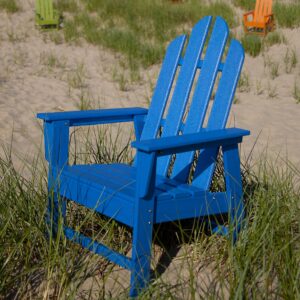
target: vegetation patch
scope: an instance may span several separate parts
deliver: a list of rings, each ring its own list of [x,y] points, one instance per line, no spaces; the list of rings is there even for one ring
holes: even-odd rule
[[[296,52],[293,48],[292,50],[288,48],[287,47],[283,60],[285,67],[286,74],[287,73],[291,73],[292,71],[296,66],[298,62],[297,55],[296,56]]]
[[[268,33],[268,34],[264,39],[264,46],[270,47],[276,44],[287,44],[287,41],[285,37],[282,32],[281,32],[277,30],[277,31],[272,32]]]
[[[235,0],[233,1],[234,5],[235,5],[244,9],[249,10],[254,10],[255,6],[256,0]]]
[[[278,1],[274,4],[274,5],[273,9],[276,20],[280,26],[289,28],[293,28],[299,26],[300,24],[300,5],[299,1],[295,1],[294,3],[287,4],[289,3],[282,3]]]
[[[259,36],[253,35],[244,35],[241,40],[243,46],[246,53],[247,53],[254,57],[258,56],[261,52],[262,51],[276,44],[287,43],[287,41],[285,37],[281,32],[276,31],[268,34],[267,36],[263,38]]]
[[[81,4],[86,8],[83,13],[76,14],[72,20],[65,21],[65,39],[68,41],[77,41],[81,36],[88,42],[97,45],[101,45],[124,55],[129,68],[133,71],[140,66],[147,67],[162,60],[166,44],[180,32],[184,31],[204,16],[208,15],[217,16],[219,15],[225,18],[231,28],[235,23],[235,17],[234,12],[230,6],[224,2],[216,2],[208,4],[204,1],[198,1],[194,0],[183,2],[172,2],[156,0],[152,1],[148,0],[126,1],[92,0],[87,2],[83,0]]]
[[[10,13],[14,13],[20,10],[20,9],[15,0],[0,0],[0,10],[5,10]]]
[[[274,164],[269,164],[267,158],[255,163],[257,171],[253,174],[252,167],[247,164],[243,166],[243,182],[246,211],[245,226],[241,232],[238,241],[234,245],[231,234],[228,239],[204,230],[208,220],[194,220],[185,224],[162,226],[155,229],[154,248],[167,249],[177,247],[190,249],[175,260],[182,260],[182,268],[171,276],[178,279],[173,286],[162,277],[158,277],[142,295],[142,299],[165,299],[183,292],[182,298],[193,299],[197,295],[203,298],[220,298],[220,293],[224,293],[233,299],[246,299],[250,295],[257,299],[276,298],[279,294],[285,299],[299,298],[300,231],[299,214],[300,191],[295,183],[299,180],[299,170],[289,164],[281,168]],[[30,165],[26,178],[17,172],[13,165],[8,151],[7,157],[0,158],[0,298],[11,299],[41,298],[62,299],[78,297],[92,293],[96,298],[103,299],[108,292],[106,285],[113,269],[113,265],[97,255],[91,255],[85,250],[66,240],[63,232],[62,221],[58,223],[57,235],[53,236],[49,230],[50,223],[44,219],[48,199],[46,183],[47,177],[39,159]],[[131,232],[119,223],[113,222],[71,202],[68,206],[67,224],[122,253],[127,254],[130,249]],[[94,131],[89,137],[94,137],[95,144],[83,143],[84,151],[79,151],[80,162],[72,154],[70,163],[89,163],[132,162],[132,157],[129,151],[129,141],[120,146],[120,135],[114,137],[107,131]],[[205,276],[207,266],[212,278],[209,284],[196,289],[200,276]],[[100,283],[96,290],[84,290],[84,284],[88,278]],[[120,297],[128,294],[126,287],[128,283],[124,282]],[[217,285],[219,289],[210,289]],[[212,273],[211,265],[215,266]]]
[[[79,7],[77,1],[75,0],[56,0],[54,3],[56,8],[61,12],[67,12],[74,13],[78,12]]]
[[[296,103],[298,103],[299,105],[300,101],[300,87],[298,85],[296,80],[295,80],[293,92],[293,96],[296,101]]]
[[[242,39],[241,41],[244,48],[245,52],[249,53],[250,55],[254,57],[258,56],[262,48],[262,41],[260,37],[253,35],[245,35]]]

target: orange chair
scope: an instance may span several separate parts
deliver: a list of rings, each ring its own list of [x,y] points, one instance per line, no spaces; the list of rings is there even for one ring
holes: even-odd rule
[[[269,31],[273,31],[275,28],[275,24],[274,17],[272,11],[272,0],[256,0],[256,4],[255,9],[256,10],[248,12],[244,14],[244,27],[245,33],[250,33],[262,35],[266,35]]]

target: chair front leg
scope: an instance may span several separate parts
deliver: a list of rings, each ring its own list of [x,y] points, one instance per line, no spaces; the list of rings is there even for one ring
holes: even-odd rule
[[[62,199],[57,192],[53,191],[49,191],[48,196],[48,202],[46,216],[46,223],[48,224],[49,228],[49,235],[52,235],[53,238],[57,237],[58,233],[61,233],[62,231],[65,220],[66,214],[66,200]]]
[[[44,125],[45,153],[46,158],[49,162],[48,179],[48,206],[46,216],[46,221],[52,232],[52,236],[56,236],[59,228],[61,228],[59,221],[63,221],[66,213],[66,203],[59,195],[59,179],[61,170],[68,164],[68,155],[69,133],[69,126],[67,122],[57,121],[59,122],[45,122]]]
[[[130,296],[135,297],[148,285],[150,278],[151,249],[152,243],[152,236],[154,216],[154,195],[156,166],[156,153],[149,154],[138,151],[137,156],[137,193],[134,216],[133,236],[132,255],[132,261],[130,289]]]
[[[150,278],[150,272],[152,240],[153,222],[153,207],[154,199],[141,199],[141,198],[137,201],[139,202],[136,209],[139,210],[139,216],[137,216],[133,230],[132,260],[131,280],[130,285],[130,296],[135,297],[148,285]]]
[[[235,241],[236,240],[238,233],[241,228],[244,217],[244,206],[242,196],[243,196],[242,185],[242,179],[241,174],[239,153],[238,144],[226,146],[223,147],[224,168],[226,189],[227,198],[229,203],[229,209],[230,217],[234,230],[233,236]]]

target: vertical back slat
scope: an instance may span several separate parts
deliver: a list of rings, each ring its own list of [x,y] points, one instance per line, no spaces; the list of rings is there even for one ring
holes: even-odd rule
[[[181,55],[184,45],[187,36],[180,36],[173,41],[172,41],[168,47],[162,66],[155,90],[154,92],[145,123],[141,136],[141,140],[156,138],[158,130],[160,126],[162,117],[171,89]]]
[[[225,128],[232,102],[240,74],[244,59],[244,51],[240,43],[236,40],[232,40],[224,66],[222,74],[208,122],[207,126],[207,130],[221,129]],[[217,158],[218,149],[214,148],[209,148],[204,150],[200,150],[198,161],[194,176],[193,185],[206,190],[209,188],[212,178],[215,166],[215,162]]]
[[[44,10],[44,16],[45,20],[49,20],[48,15],[48,9],[49,1],[48,0],[44,0],[43,2]]]
[[[48,0],[44,0],[45,4],[45,19],[48,20],[49,18],[49,1]]]
[[[43,2],[43,15],[44,19],[48,20],[48,2],[49,1],[45,0]]]
[[[267,14],[268,8],[268,2],[270,1],[266,0],[264,2],[263,0],[263,5],[261,13],[261,22],[264,22],[264,16],[268,15]]]
[[[191,89],[196,72],[198,62],[202,52],[211,21],[212,17],[209,16],[204,18],[196,24],[192,31],[183,62],[174,91],[174,92],[167,116],[164,128],[163,127],[162,137],[169,136],[177,135],[182,119],[183,115]],[[159,157],[157,164],[157,173],[166,177],[170,161],[170,156]]]
[[[211,94],[218,71],[219,63],[220,63],[228,35],[228,28],[226,23],[221,17],[217,17],[207,49],[193,97],[183,132],[185,134],[199,132],[203,124]],[[190,166],[194,157],[194,151],[177,154],[173,170],[172,176],[171,177],[185,183],[189,174]]]
[[[255,10],[254,15],[254,20],[255,22],[259,22],[261,21],[261,17],[263,4],[263,0],[256,0]]]
[[[265,12],[264,16],[272,14],[272,0],[267,0],[267,3]]]

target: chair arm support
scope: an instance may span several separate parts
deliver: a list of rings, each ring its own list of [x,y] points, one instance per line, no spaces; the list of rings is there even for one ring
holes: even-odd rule
[[[254,16],[254,11],[253,10],[248,12],[247,12],[243,14],[244,19],[249,19],[247,18],[251,15]]]
[[[136,116],[146,115],[149,110],[142,108],[135,107],[131,108],[125,108],[103,109],[96,110],[76,111],[63,112],[43,113],[38,113],[36,117],[43,120],[46,122],[50,122],[63,121],[69,126],[76,126],[91,125],[112,123],[133,121]]]
[[[200,148],[236,145],[242,141],[242,137],[250,134],[250,131],[236,128],[228,128],[230,129],[212,130],[204,130],[195,134],[188,134],[179,136],[165,137],[158,139],[152,139],[132,142],[132,147],[137,148],[137,175],[138,197],[145,198],[151,198],[154,188],[156,173],[156,167],[157,157],[177,153],[195,150]]]
[[[135,141],[130,144],[139,151],[150,153],[155,152],[157,156],[163,156],[178,153],[190,151],[198,149],[216,146],[216,147],[220,146],[240,143],[242,141],[242,137],[250,134],[250,131],[242,129],[236,128],[227,128],[229,129],[211,130],[204,130],[198,133],[192,134],[187,134],[179,136],[164,137],[159,139],[152,139],[140,141]]]
[[[249,11],[243,14],[245,16],[253,14],[252,15],[254,14],[254,10],[250,11]]]
[[[62,166],[62,165],[66,165],[68,158],[68,145],[69,127],[72,126],[89,125],[104,124],[122,122],[134,121],[137,141],[139,139],[144,124],[143,122],[144,116],[147,114],[148,110],[143,108],[137,108],[104,109],[98,110],[78,111],[64,112],[42,113],[37,114],[37,118],[44,120],[44,133],[45,155],[46,159],[49,163]]]
[[[273,14],[269,14],[264,16],[265,21],[269,19],[273,20],[271,19],[273,19]]]

